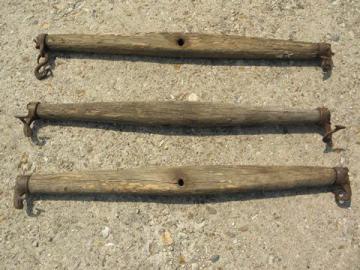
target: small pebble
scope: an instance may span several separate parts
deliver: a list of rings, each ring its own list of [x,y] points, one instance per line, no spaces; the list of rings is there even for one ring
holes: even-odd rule
[[[245,232],[249,230],[249,226],[248,225],[244,225],[244,226],[239,227],[239,231],[241,232]]]
[[[330,39],[335,42],[338,42],[340,39],[340,35],[336,33],[332,34],[331,33]]]
[[[105,226],[103,230],[101,232],[102,237],[104,238],[108,238],[108,237],[110,233],[110,228],[106,226]]]
[[[346,158],[342,157],[340,159],[340,164],[343,165],[345,164],[345,159]]]
[[[213,262],[214,263],[218,261],[220,257],[220,255],[212,255],[210,259],[212,263]]]
[[[272,265],[274,262],[275,257],[271,255],[270,255],[268,259],[268,264]]]
[[[198,270],[199,268],[199,267],[198,263],[194,263],[191,265],[191,269],[194,270]]]
[[[195,102],[199,100],[198,96],[194,93],[191,93],[188,97],[188,101],[193,102]]]
[[[232,232],[225,232],[225,235],[231,238],[235,238],[236,236],[236,234]]]
[[[171,235],[169,231],[166,231],[162,234],[161,239],[164,245],[169,246],[173,244],[173,240]]]
[[[208,206],[206,206],[206,210],[207,210],[209,214],[213,215],[217,214],[217,210],[215,208]]]
[[[179,262],[182,266],[183,265],[186,263],[186,260],[184,256],[182,255],[180,255],[179,258]]]
[[[39,245],[38,241],[34,241],[32,244],[32,246],[36,247],[40,246]]]

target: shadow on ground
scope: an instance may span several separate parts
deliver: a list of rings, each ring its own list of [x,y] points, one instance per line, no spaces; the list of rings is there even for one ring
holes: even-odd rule
[[[317,133],[322,135],[324,133],[324,129],[320,126],[316,125],[270,125],[252,126],[230,127],[211,127],[205,128],[189,127],[167,126],[139,126],[128,124],[105,123],[84,121],[72,121],[50,120],[37,120],[33,123],[32,132],[32,142],[37,145],[45,145],[49,137],[41,137],[37,135],[42,128],[45,128],[50,125],[65,126],[94,129],[110,130],[120,132],[142,133],[151,134],[160,134],[170,136],[196,136],[200,137],[209,136],[244,135],[275,134],[287,134],[291,133],[296,134],[302,134]]]
[[[226,194],[196,195],[178,195],[174,196],[154,195],[142,195],[120,194],[61,194],[57,195],[51,194],[39,194],[26,196],[26,211],[29,217],[36,217],[40,215],[45,211],[36,207],[35,208],[36,201],[75,201],[82,202],[97,201],[113,203],[132,202],[154,203],[169,204],[184,204],[188,205],[197,204],[209,204],[222,203],[232,201],[243,201],[264,199],[277,198],[291,196],[299,196],[309,194],[317,194],[329,192],[334,192],[334,187],[310,187],[308,188],[298,188],[289,190],[273,191],[264,191],[240,193]],[[340,208],[347,208],[351,206],[351,202],[340,203],[335,201]]]
[[[320,65],[320,59],[308,60],[300,60],[278,59],[271,60],[255,59],[217,59],[195,58],[180,58],[162,57],[140,56],[116,55],[97,53],[79,53],[49,52],[49,60],[48,64],[51,71],[48,76],[52,76],[52,70],[55,70],[56,66],[56,58],[73,59],[90,59],[95,60],[116,61],[139,62],[166,64],[176,65],[179,64],[213,66],[228,66],[241,67],[254,66],[261,67],[265,66],[272,67],[282,67],[286,68],[291,66],[296,67],[319,67],[320,71],[322,72]],[[330,78],[332,73],[331,70],[327,72],[323,72],[323,80],[326,80]]]

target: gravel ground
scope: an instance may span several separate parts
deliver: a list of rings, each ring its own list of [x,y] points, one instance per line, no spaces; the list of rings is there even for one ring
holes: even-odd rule
[[[290,0],[266,1],[201,1],[102,1],[38,1],[2,0],[0,17],[1,46],[0,69],[0,158],[0,269],[328,269],[360,269],[359,152],[360,145],[359,86],[360,2],[335,0],[305,1]],[[261,194],[166,199],[153,197],[102,196],[72,197],[38,197],[31,200],[27,211],[14,210],[12,203],[13,188],[16,175],[26,173],[110,169],[155,165],[171,166],[212,164],[349,166],[354,198],[351,207],[344,210],[335,204],[333,194],[326,192],[311,194],[304,192],[272,192]],[[85,124],[70,126],[65,123],[58,125],[42,122],[36,127],[38,145],[24,138],[21,123],[12,116],[24,113],[28,101],[64,102],[178,100],[190,100],[235,103],[246,105],[309,108],[325,106],[332,110],[334,123],[346,125],[347,129],[334,135],[336,146],[345,150],[325,153],[320,134],[292,128],[286,132],[280,127],[268,129],[196,130],[153,128],[132,128],[121,126]],[[325,79],[319,67],[244,61],[186,61],[167,59],[59,54],[55,60],[54,77],[39,82],[33,74],[37,54],[32,39],[39,33],[126,33],[175,31],[236,34],[272,38],[332,42],[335,66],[331,77]]]

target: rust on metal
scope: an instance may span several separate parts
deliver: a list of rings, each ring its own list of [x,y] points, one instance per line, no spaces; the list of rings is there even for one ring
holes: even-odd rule
[[[331,131],[326,132],[324,136],[323,137],[323,141],[331,146],[333,145],[332,138],[332,134],[336,133],[338,131],[346,128],[345,126],[339,125],[335,125],[335,128],[330,130]]]
[[[340,167],[335,167],[334,169],[336,173],[336,179],[334,184],[336,188],[335,193],[335,198],[337,202],[342,203],[351,201],[352,192],[351,189],[348,172],[349,172],[348,168]]]
[[[36,44],[35,48],[40,50],[37,59],[37,65],[34,71],[34,73],[37,79],[41,80],[47,77],[50,72],[51,74],[51,71],[49,67],[48,68],[49,58],[48,50],[46,44],[46,40],[47,34],[39,34],[34,40],[35,44]]]
[[[14,197],[13,199],[14,203],[14,207],[17,209],[22,209],[23,207],[23,202],[25,198],[26,194],[28,194],[29,193],[28,184],[30,177],[29,175],[24,175],[22,176],[18,176],[16,180],[14,191]]]
[[[331,45],[326,43],[319,43],[319,56],[321,60],[321,66],[324,72],[328,72],[331,71],[334,65],[332,60],[332,56],[335,54],[331,51]]]
[[[322,108],[318,108],[320,114],[320,118],[319,125],[320,125],[324,128],[324,132],[323,141],[325,143],[330,147],[334,146],[333,145],[332,135],[338,131],[346,128],[345,126],[339,125],[335,125],[335,127],[336,128],[332,129],[331,124],[331,115],[330,111],[326,108],[324,107],[320,107]]]
[[[37,107],[39,104],[39,102],[32,102],[27,105],[28,113],[26,116],[14,116],[17,118],[21,121],[23,122],[24,126],[23,128],[24,134],[26,137],[30,137],[32,136],[32,132],[31,125],[34,120],[38,119],[38,117],[36,113]]]

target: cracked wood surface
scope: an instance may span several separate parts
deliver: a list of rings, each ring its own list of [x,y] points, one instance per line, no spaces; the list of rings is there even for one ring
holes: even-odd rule
[[[114,171],[77,172],[50,174],[35,174],[31,176],[28,185],[30,193],[128,193],[172,195],[179,194],[201,194],[231,192],[241,192],[261,190],[288,189],[302,187],[309,187],[324,186],[333,184],[336,179],[336,174],[333,168],[320,167],[276,166],[189,166],[187,167],[156,167],[125,169]]]
[[[113,35],[65,34],[49,34],[46,39],[46,46],[51,50],[82,52],[90,52],[131,55],[179,57],[214,58],[274,59],[316,59],[323,55],[331,46],[326,43],[319,43],[303,42],[288,40],[283,40],[247,37],[232,35],[191,33],[149,33],[129,36]]]

